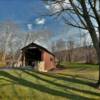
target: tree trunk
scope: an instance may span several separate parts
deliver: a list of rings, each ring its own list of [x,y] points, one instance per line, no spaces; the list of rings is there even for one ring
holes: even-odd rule
[[[5,62],[6,60],[6,53],[4,52],[2,57],[2,61]]]
[[[98,83],[97,84],[100,89],[100,39],[99,41],[99,47],[97,51],[98,62],[99,68],[99,72],[98,79]]]

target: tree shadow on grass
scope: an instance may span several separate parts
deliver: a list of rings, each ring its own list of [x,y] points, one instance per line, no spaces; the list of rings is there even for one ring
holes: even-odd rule
[[[14,82],[14,81],[10,79],[0,78],[0,80],[6,81],[3,83],[1,81],[0,86],[0,88],[7,86],[8,86],[12,87],[13,91],[13,93],[16,97],[16,99],[21,100],[23,100],[21,98],[14,87],[15,87],[16,82]],[[5,97],[5,98],[10,100],[12,99],[8,97],[10,96]],[[2,95],[0,99],[1,100],[3,100]]]
[[[73,77],[84,79],[90,81],[97,81],[97,80],[90,77],[91,78],[83,76],[81,75],[79,75],[75,74],[77,75],[72,75],[60,73],[60,75]]]
[[[70,82],[79,83],[77,84],[87,85],[91,87],[95,87],[94,88],[96,87],[94,82],[89,80],[90,81],[87,81],[82,78],[78,79],[78,77],[71,75],[67,75],[66,73],[66,76],[63,76],[57,75],[53,73],[47,73],[37,72],[38,74],[45,75],[45,76],[54,78],[58,80],[62,80],[66,82],[66,81]]]
[[[13,81],[15,85],[16,84],[21,85],[26,87],[35,89],[41,92],[47,93],[55,96],[60,96],[66,98],[68,98],[72,100],[75,100],[76,97],[78,100],[91,100],[91,98],[85,97],[75,94],[69,94],[64,92],[49,88],[43,85],[37,83],[37,84],[34,83],[26,80],[22,78],[19,78],[13,75],[9,74],[9,73],[4,71],[0,71],[0,76],[1,76],[5,77]]]
[[[96,96],[100,96],[100,93],[92,92],[92,91],[88,91],[88,90],[82,90],[82,89],[79,89],[77,87],[76,88],[75,87],[70,87],[59,83],[56,83],[56,82],[44,78],[42,77],[42,78],[41,77],[37,75],[37,73],[36,72],[30,73],[30,72],[25,70],[23,72],[27,73],[28,74],[38,79],[47,82],[47,83],[63,88],[67,90],[68,89],[84,93],[86,94],[90,94],[90,95],[96,95]],[[74,81],[71,80],[71,82],[75,83],[75,80]],[[41,74],[41,73],[38,72],[38,74]],[[81,81],[81,83],[83,82]],[[46,76],[46,73],[45,76]],[[42,74],[43,74],[43,73]],[[61,78],[61,77],[60,77]],[[68,78],[69,79],[69,78]],[[69,81],[69,80],[68,81]],[[84,82],[83,83],[84,83]]]

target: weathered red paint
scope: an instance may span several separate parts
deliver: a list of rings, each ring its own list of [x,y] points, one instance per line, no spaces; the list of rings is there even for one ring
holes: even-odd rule
[[[45,70],[49,70],[55,68],[56,67],[55,64],[55,57],[47,52],[44,51],[43,54],[43,60],[45,63]]]

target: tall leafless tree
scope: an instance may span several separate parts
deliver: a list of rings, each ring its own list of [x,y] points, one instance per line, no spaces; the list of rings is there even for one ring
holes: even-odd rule
[[[1,34],[0,43],[0,48],[2,52],[3,50],[2,55],[2,60],[5,61],[7,53],[10,52],[14,53],[13,52],[14,50],[12,49],[16,49],[14,47],[16,46],[12,47],[12,44],[15,44],[16,40],[15,37],[16,39],[16,35],[18,31],[18,26],[16,24],[9,20],[6,21],[5,21],[1,23],[0,24],[0,36]]]
[[[64,40],[60,38],[61,39],[56,40],[56,49],[59,51],[67,49],[66,48],[66,41],[64,41]]]
[[[99,69],[98,82],[97,84],[100,88],[100,0],[43,0],[49,5],[49,9],[52,8],[53,10],[51,12],[50,16],[55,15],[55,16],[59,16],[61,15],[66,24],[67,24],[74,27],[79,28],[83,30],[87,30],[91,37],[94,47],[96,50],[97,55],[98,59]],[[70,16],[70,19],[67,17]],[[99,35],[96,34],[98,33]]]
[[[68,58],[69,62],[72,62],[73,51],[74,47],[74,43],[73,39],[71,39],[67,41],[68,54]]]

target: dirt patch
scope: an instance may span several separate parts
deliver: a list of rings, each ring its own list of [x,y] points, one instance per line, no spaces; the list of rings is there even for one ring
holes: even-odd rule
[[[65,70],[65,68],[57,67],[55,68],[50,70],[49,72],[60,72],[64,70]]]

